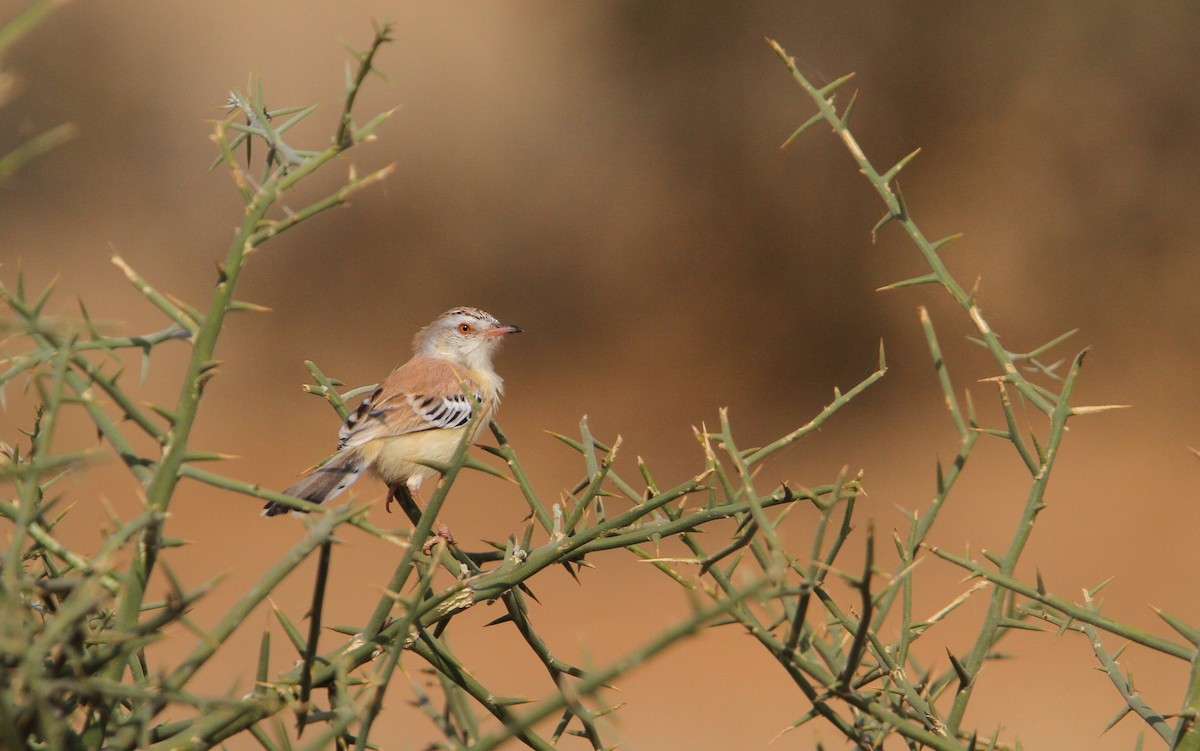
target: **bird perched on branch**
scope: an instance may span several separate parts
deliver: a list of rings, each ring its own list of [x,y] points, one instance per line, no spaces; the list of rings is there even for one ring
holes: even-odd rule
[[[438,472],[424,463],[449,463],[477,409],[479,413],[468,440],[473,440],[488,424],[499,403],[504,384],[490,361],[505,336],[523,331],[519,326],[501,323],[493,316],[476,308],[459,307],[446,312],[416,334],[413,341],[414,356],[387,376],[347,419],[340,429],[338,451],[327,461],[283,492],[317,504],[336,498],[368,468],[389,486],[388,506],[403,484],[415,496],[423,480]],[[264,508],[264,516],[273,516],[294,510],[283,504],[269,501]]]

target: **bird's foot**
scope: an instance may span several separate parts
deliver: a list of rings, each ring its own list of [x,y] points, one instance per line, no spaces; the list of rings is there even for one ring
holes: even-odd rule
[[[439,523],[438,527],[433,536],[429,537],[424,543],[422,547],[422,551],[425,555],[429,555],[437,543],[439,539],[445,541],[447,545],[454,546],[458,545],[450,529],[444,524]]]

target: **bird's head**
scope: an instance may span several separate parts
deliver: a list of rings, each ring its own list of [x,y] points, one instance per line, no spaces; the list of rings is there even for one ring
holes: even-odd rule
[[[494,316],[478,309],[469,307],[458,307],[448,311],[417,333],[412,346],[415,354],[438,357],[458,363],[473,369],[490,369],[490,360],[502,340],[508,335],[523,331],[518,325],[500,323]]]

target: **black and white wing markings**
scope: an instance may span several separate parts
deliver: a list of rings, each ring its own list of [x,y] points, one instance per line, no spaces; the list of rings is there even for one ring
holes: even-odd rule
[[[373,409],[373,405],[378,401],[382,394],[382,387],[378,387],[362,401],[352,414],[348,417],[339,430],[339,450],[364,443],[374,438],[382,426],[381,422],[368,419]]]
[[[421,395],[406,395],[406,400],[410,408],[426,422],[424,429],[453,429],[465,427],[472,417],[472,403],[482,403],[482,395],[476,392],[469,399],[466,394],[460,393],[438,397]]]
[[[378,438],[437,429],[453,429],[465,427],[472,417],[472,403],[483,404],[483,395],[477,391],[468,396],[462,393],[439,396],[416,394],[395,393],[384,397],[381,387],[367,397],[341,427],[339,435],[339,450],[362,445]]]

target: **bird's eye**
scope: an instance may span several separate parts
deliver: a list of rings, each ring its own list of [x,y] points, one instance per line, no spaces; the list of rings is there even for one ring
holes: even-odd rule
[[[459,324],[457,328],[461,333],[465,334],[469,334],[473,332],[473,327],[468,323],[464,322]]]

